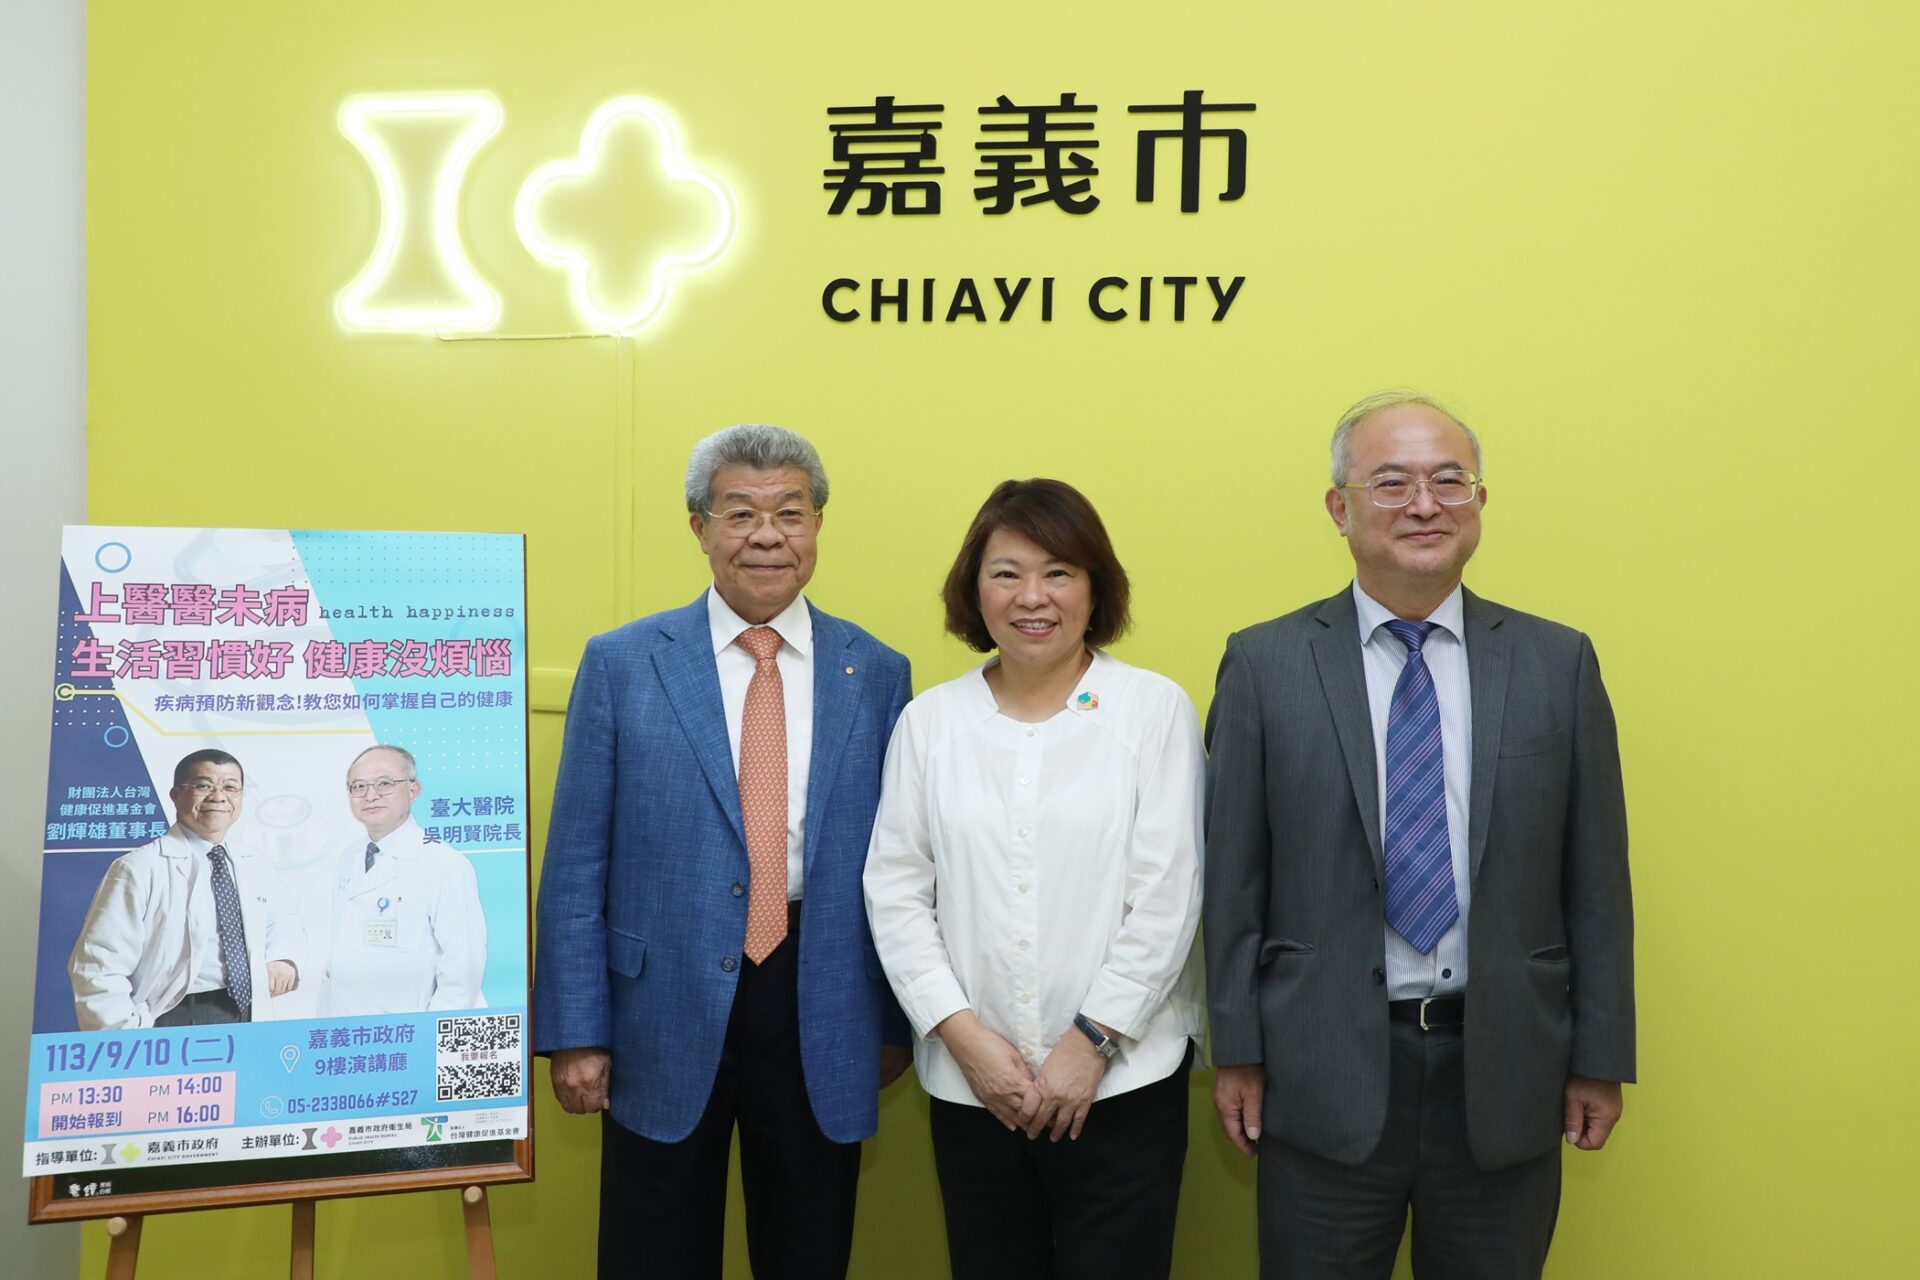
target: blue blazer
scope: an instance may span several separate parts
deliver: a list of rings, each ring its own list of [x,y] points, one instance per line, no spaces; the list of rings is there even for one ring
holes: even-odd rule
[[[645,617],[589,640],[572,689],[539,889],[532,1025],[536,1053],[596,1046],[611,1051],[611,1113],[620,1125],[657,1141],[678,1141],[690,1134],[709,1100],[738,978],[747,914],[748,858],[704,595],[686,607]],[[834,1142],[858,1142],[875,1132],[881,1039],[905,1045],[909,1031],[889,992],[865,919],[862,879],[887,742],[911,691],[909,662],[858,627],[810,607],[813,622],[814,712],[804,834],[804,888],[799,935],[798,997],[803,1072],[816,1121]]]

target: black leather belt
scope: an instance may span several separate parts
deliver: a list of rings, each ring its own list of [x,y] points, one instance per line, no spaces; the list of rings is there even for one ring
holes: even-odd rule
[[[1448,1029],[1460,1029],[1464,1027],[1465,999],[1458,996],[1390,1001],[1389,1007],[1391,1021],[1415,1025],[1424,1031]]]

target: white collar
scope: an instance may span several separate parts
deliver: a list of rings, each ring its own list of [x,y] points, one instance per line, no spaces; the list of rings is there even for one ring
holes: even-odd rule
[[[215,845],[181,823],[176,822],[170,831],[185,845],[188,852],[197,858],[205,856]],[[230,840],[225,839],[220,843],[232,854],[232,848]]]
[[[1361,587],[1356,578],[1351,586],[1357,610],[1359,633],[1364,647],[1388,621],[1397,620],[1398,616],[1374,599]],[[1425,620],[1450,634],[1457,641],[1464,643],[1463,587],[1458,584]]]
[[[1098,648],[1091,648],[1092,659],[1063,704],[1062,710],[1075,708],[1082,693],[1088,695],[1088,702],[1079,709],[1093,710],[1098,708],[1100,687],[1106,680],[1117,661]],[[985,679],[985,671],[1000,660],[997,654],[973,668],[968,677],[977,711],[984,720],[1000,714],[999,707],[991,688]]]
[[[785,609],[766,624],[778,632],[784,644],[790,646],[803,658],[809,656],[813,631],[810,611],[804,594],[798,594]],[[738,637],[753,625],[740,618],[724,600],[716,589],[709,588],[706,598],[713,651],[716,656],[735,643]]]
[[[402,857],[411,857],[424,843],[424,833],[412,817],[408,816],[401,824],[381,839],[373,839],[363,828],[361,834],[367,838],[365,842],[375,845],[383,856],[390,854]]]

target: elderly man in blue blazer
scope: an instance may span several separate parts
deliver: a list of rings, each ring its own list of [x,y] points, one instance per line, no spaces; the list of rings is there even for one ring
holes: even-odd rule
[[[695,445],[685,481],[690,526],[713,569],[713,587],[688,606],[643,618],[588,641],[572,693],[539,894],[533,1024],[536,1052],[550,1056],[553,1090],[566,1110],[603,1116],[599,1275],[720,1276],[730,1139],[739,1130],[750,1261],[756,1276],[844,1276],[848,1267],[861,1142],[877,1128],[877,1093],[906,1067],[908,1034],[878,964],[862,905],[862,873],[889,735],[911,692],[908,661],[856,626],[815,609],[801,594],[813,572],[828,479],[807,440],[777,427],[748,424],[721,431]]]

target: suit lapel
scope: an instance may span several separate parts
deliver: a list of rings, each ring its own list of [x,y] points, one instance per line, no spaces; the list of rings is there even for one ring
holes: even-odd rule
[[[1379,817],[1379,786],[1355,604],[1350,589],[1324,602],[1315,616],[1322,629],[1313,642],[1315,662],[1339,740],[1377,876],[1384,874]]]
[[[854,718],[866,674],[862,664],[847,661],[855,633],[852,627],[808,604],[813,623],[813,654],[814,688],[813,727],[804,827],[809,834],[803,844],[803,865],[810,870],[818,842],[811,834],[821,831],[825,807]]]
[[[743,849],[746,839],[740,806],[738,777],[735,772],[703,595],[691,605],[668,615],[661,623],[662,634],[668,642],[654,650],[654,662],[663,688],[696,758]]]
[[[1507,638],[1500,625],[1505,617],[1499,608],[1462,589],[1471,693],[1472,729],[1472,758],[1469,791],[1469,877],[1476,880],[1487,839],[1508,681],[1509,657]]]

